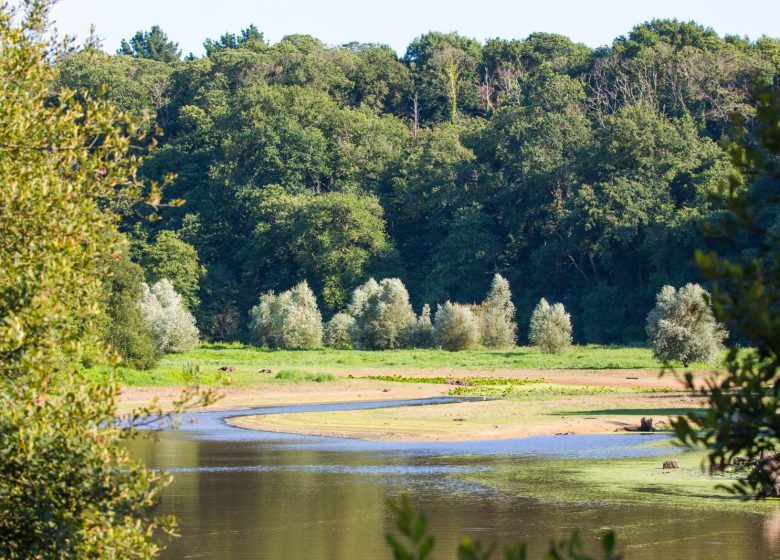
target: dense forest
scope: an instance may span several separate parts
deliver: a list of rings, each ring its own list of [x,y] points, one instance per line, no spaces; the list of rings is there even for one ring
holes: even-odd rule
[[[531,311],[541,297],[564,303],[572,316],[575,341],[605,343],[643,341],[644,320],[660,287],[701,280],[692,258],[694,249],[717,245],[720,252],[740,252],[743,240],[707,238],[702,225],[719,219],[718,190],[735,171],[720,144],[729,139],[731,114],[751,120],[750,84],[780,81],[780,40],[723,36],[694,23],[658,19],[638,26],[606,47],[593,49],[556,34],[536,33],[523,40],[492,39],[482,43],[454,33],[427,33],[412,41],[402,58],[384,45],[355,43],[332,47],[308,35],[292,35],[270,45],[255,26],[205,42],[205,56],[182,56],[176,44],[157,26],[125,41],[117,54],[106,54],[96,40],[57,61],[59,86],[100,94],[137,118],[148,132],[141,175],[158,181],[175,172],[166,196],[186,201],[161,209],[161,220],[147,221],[143,207],[117,205],[134,264],[126,263],[124,278],[170,279],[195,315],[202,334],[217,341],[245,337],[249,310],[266,290],[285,291],[306,278],[327,318],[346,307],[353,289],[371,277],[399,277],[407,286],[415,308],[448,300],[467,303],[482,300],[497,272],[510,280],[523,341]]]

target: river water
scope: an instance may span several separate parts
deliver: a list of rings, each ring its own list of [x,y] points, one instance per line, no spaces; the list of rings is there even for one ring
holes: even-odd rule
[[[163,431],[157,439],[140,439],[131,443],[133,453],[152,467],[173,472],[176,481],[165,491],[159,513],[177,515],[181,534],[161,556],[165,559],[334,559],[355,560],[392,558],[383,535],[393,527],[386,501],[408,493],[418,509],[427,513],[437,541],[435,559],[453,558],[459,535],[507,545],[521,537],[529,543],[530,558],[541,558],[550,536],[564,537],[578,527],[586,540],[594,542],[608,528],[614,528],[628,560],[780,558],[780,515],[710,512],[670,507],[541,501],[502,493],[467,481],[469,474],[509,463],[520,470],[526,462],[541,458],[628,457],[661,452],[641,444],[665,436],[631,435],[541,437],[494,441],[445,443],[394,443],[276,434],[232,428],[223,422],[226,417],[244,414],[317,411],[452,402],[446,398],[411,401],[277,407],[240,411],[185,414],[179,430]]]

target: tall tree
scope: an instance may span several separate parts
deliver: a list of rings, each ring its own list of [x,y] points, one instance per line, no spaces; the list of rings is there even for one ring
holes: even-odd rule
[[[158,25],[154,25],[147,31],[138,30],[130,40],[123,39],[117,54],[127,55],[139,58],[144,58],[169,63],[174,62],[179,60],[182,55],[177,43],[170,40],[165,32]]]

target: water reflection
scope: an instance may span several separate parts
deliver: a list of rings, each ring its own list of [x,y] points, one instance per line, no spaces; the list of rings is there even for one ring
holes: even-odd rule
[[[384,503],[406,491],[414,495],[416,503],[427,512],[437,539],[438,558],[450,558],[461,533],[509,545],[518,535],[529,541],[532,557],[540,557],[550,535],[564,536],[575,527],[594,540],[609,526],[616,529],[629,559],[644,560],[661,558],[694,560],[717,557],[721,560],[777,556],[780,515],[766,517],[744,513],[698,512],[682,509],[639,506],[613,506],[603,503],[552,503],[501,494],[454,476],[510,463],[522,469],[523,456],[550,456],[565,442],[564,456],[637,454],[637,443],[648,441],[640,436],[627,436],[616,441],[615,436],[536,438],[491,444],[478,443],[401,445],[251,432],[226,427],[218,416],[209,416],[181,431],[163,433],[158,441],[140,440],[132,443],[132,451],[152,466],[175,472],[175,482],[164,494],[161,513],[173,513],[179,518],[182,537],[173,542],[162,558],[255,559],[343,559],[390,558],[383,535],[392,525]]]

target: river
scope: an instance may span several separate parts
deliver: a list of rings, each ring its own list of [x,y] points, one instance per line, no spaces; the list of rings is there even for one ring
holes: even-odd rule
[[[165,490],[159,513],[177,515],[182,536],[174,540],[163,554],[162,559],[337,559],[352,560],[392,558],[383,535],[392,528],[392,518],[385,503],[405,493],[411,496],[416,507],[428,514],[431,529],[437,539],[435,558],[453,558],[459,536],[465,534],[484,541],[510,544],[520,537],[529,542],[530,558],[540,558],[551,536],[563,537],[578,527],[587,541],[594,541],[608,528],[614,528],[628,560],[673,559],[706,559],[733,560],[780,557],[780,516],[737,512],[694,512],[683,508],[597,503],[543,501],[503,493],[468,481],[468,475],[510,463],[518,468],[540,458],[627,457],[660,452],[643,444],[666,436],[630,435],[543,437],[493,441],[440,443],[375,442],[266,433],[231,427],[223,422],[226,417],[247,414],[332,410],[452,402],[446,398],[399,402],[350,403],[277,407],[239,411],[185,414],[180,429],[162,431],[157,439],[140,439],[131,443],[133,453],[152,467],[173,472],[176,481]]]

